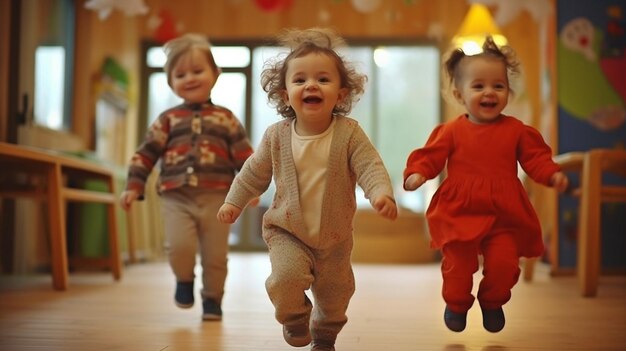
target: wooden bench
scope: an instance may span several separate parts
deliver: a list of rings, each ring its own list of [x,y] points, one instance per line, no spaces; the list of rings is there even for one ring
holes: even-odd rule
[[[109,267],[115,280],[120,280],[122,271],[118,238],[116,211],[117,198],[115,191],[115,177],[112,170],[98,164],[61,153],[43,149],[0,142],[0,171],[4,177],[0,179],[0,198],[17,198],[26,197],[46,201],[48,205],[47,216],[51,247],[52,287],[57,290],[66,290],[68,286],[68,258],[66,224],[67,218],[67,202],[82,202],[101,203],[106,205],[108,230],[109,256],[103,259],[92,259],[96,265]],[[22,174],[36,176],[42,176],[45,180],[43,186],[33,188],[16,186],[5,180],[12,174]],[[71,186],[76,183],[80,184],[85,179],[103,181],[107,186],[107,192],[86,190]],[[87,263],[85,259],[78,259],[76,264]]]

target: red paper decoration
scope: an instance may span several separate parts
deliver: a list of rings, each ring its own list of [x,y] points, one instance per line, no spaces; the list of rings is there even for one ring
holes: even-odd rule
[[[159,21],[160,22],[154,33],[154,39],[159,43],[164,43],[172,39],[176,38],[179,34],[176,28],[176,24],[173,15],[169,11],[165,10],[161,10],[158,15]]]
[[[255,0],[256,5],[262,10],[267,12],[271,12],[284,10],[288,9],[291,5],[292,4],[292,0]]]

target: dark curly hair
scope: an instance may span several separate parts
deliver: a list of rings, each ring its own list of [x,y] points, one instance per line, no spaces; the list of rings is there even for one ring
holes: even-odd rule
[[[341,82],[340,86],[348,91],[345,99],[333,109],[333,115],[347,115],[351,110],[354,103],[358,101],[364,90],[364,86],[368,77],[357,72],[350,62],[346,60],[336,52],[337,48],[345,45],[345,41],[332,30],[324,28],[311,28],[306,30],[288,29],[278,36],[279,45],[289,48],[289,52],[281,54],[267,61],[261,74],[261,86],[268,94],[268,102],[277,109],[278,114],[286,118],[295,118],[295,111],[284,102],[282,93],[286,90],[286,74],[289,63],[292,59],[302,57],[311,53],[320,53],[331,57],[336,63]]]
[[[461,69],[459,69],[460,63],[467,58],[476,58],[481,57],[494,58],[503,62],[507,71],[507,79],[519,73],[519,62],[516,57],[516,53],[510,46],[506,45],[498,47],[491,36],[488,35],[482,47],[482,52],[475,55],[466,55],[464,51],[460,48],[456,48],[449,54],[448,58],[445,62],[445,70],[449,78],[449,83],[456,85],[461,79]]]

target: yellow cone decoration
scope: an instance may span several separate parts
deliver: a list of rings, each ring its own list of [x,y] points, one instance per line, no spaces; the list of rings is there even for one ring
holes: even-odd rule
[[[470,8],[456,35],[452,38],[452,46],[462,48],[467,55],[473,55],[481,52],[483,43],[487,35],[491,35],[498,46],[507,44],[507,39],[502,34],[500,30],[494,21],[487,7],[481,4],[473,3]]]

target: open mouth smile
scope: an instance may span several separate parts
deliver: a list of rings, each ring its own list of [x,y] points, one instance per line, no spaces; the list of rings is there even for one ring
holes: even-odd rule
[[[307,97],[303,99],[303,102],[308,103],[318,103],[322,102],[322,99],[320,97],[310,96],[312,97]]]
[[[498,105],[497,104],[496,102],[481,102],[480,105],[481,107],[490,108],[494,108]]]

